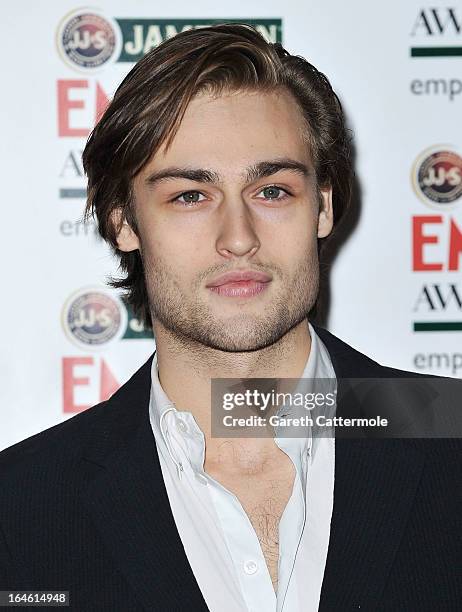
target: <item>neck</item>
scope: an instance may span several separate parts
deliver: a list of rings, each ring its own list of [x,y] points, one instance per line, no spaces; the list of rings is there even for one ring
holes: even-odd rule
[[[236,353],[226,352],[211,348],[196,342],[179,339],[155,320],[154,327],[160,383],[167,396],[175,405],[178,410],[191,412],[205,436],[209,457],[224,439],[211,439],[211,378],[300,378],[304,370],[311,348],[311,341],[307,318],[272,345],[259,350]],[[235,441],[260,447],[274,446],[273,441],[265,438],[259,439],[250,438],[245,442],[241,439]]]

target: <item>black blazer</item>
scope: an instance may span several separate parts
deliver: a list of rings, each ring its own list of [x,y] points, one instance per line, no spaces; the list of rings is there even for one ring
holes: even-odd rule
[[[151,358],[108,400],[0,453],[0,590],[65,590],[70,592],[70,609],[80,612],[208,611],[175,526],[164,484],[148,412]],[[461,476],[460,441],[456,440],[365,439],[336,439],[334,504],[329,548],[320,601],[320,611],[458,611],[462,609],[460,533],[462,511],[460,495]],[[381,366],[324,330],[315,328],[330,353],[337,377],[401,377],[407,373]]]

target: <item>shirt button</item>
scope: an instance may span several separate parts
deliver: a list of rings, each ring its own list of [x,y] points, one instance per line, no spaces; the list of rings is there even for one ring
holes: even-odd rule
[[[180,432],[185,433],[187,433],[188,432],[188,428],[186,424],[180,419],[178,419],[177,422],[177,428]]]
[[[196,480],[200,483],[204,485],[208,485],[208,480],[206,476],[200,473],[196,472],[195,475]]]
[[[251,560],[249,560],[244,563],[244,569],[245,573],[251,575],[256,573],[258,569],[258,565],[255,561]]]

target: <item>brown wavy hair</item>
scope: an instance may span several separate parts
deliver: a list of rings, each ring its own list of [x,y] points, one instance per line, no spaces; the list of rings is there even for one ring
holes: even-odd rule
[[[335,229],[351,200],[352,182],[351,141],[340,102],[326,77],[303,57],[291,54],[279,43],[269,43],[251,25],[226,23],[182,32],[164,42],[144,56],[125,77],[104,113],[90,135],[83,153],[83,164],[88,180],[85,218],[96,217],[99,233],[111,246],[120,260],[120,269],[124,274],[122,278],[110,280],[111,285],[125,290],[126,297],[136,314],[148,328],[152,325],[141,256],[138,250],[126,253],[117,248],[118,227],[114,225],[112,212],[117,208],[122,209],[121,222],[125,219],[137,233],[137,227],[134,212],[132,186],[133,180],[163,144],[168,148],[175,135],[189,102],[198,93],[218,93],[239,90],[270,92],[284,88],[293,95],[305,119],[304,131],[315,170],[318,188],[332,186]],[[329,237],[319,240],[319,249]]]

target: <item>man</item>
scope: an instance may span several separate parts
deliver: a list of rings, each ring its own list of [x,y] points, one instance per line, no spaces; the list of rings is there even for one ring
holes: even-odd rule
[[[455,610],[461,607],[456,536],[461,508],[456,495],[460,476],[459,444],[454,440],[315,437],[309,426],[298,436],[214,437],[213,426],[218,412],[211,395],[211,379],[290,379],[403,378],[407,374],[381,366],[307,320],[319,292],[319,251],[343,215],[350,199],[352,174],[347,133],[341,107],[326,78],[303,59],[267,42],[249,26],[227,24],[181,33],[149,53],[128,74],[90,138],[83,157],[88,179],[88,211],[97,215],[101,235],[114,247],[126,276],[114,284],[125,289],[134,308],[154,330],[157,352],[110,400],[0,453],[0,587],[4,590],[68,591],[72,610],[244,611],[379,610]],[[358,409],[348,390],[342,396],[345,415]]]

